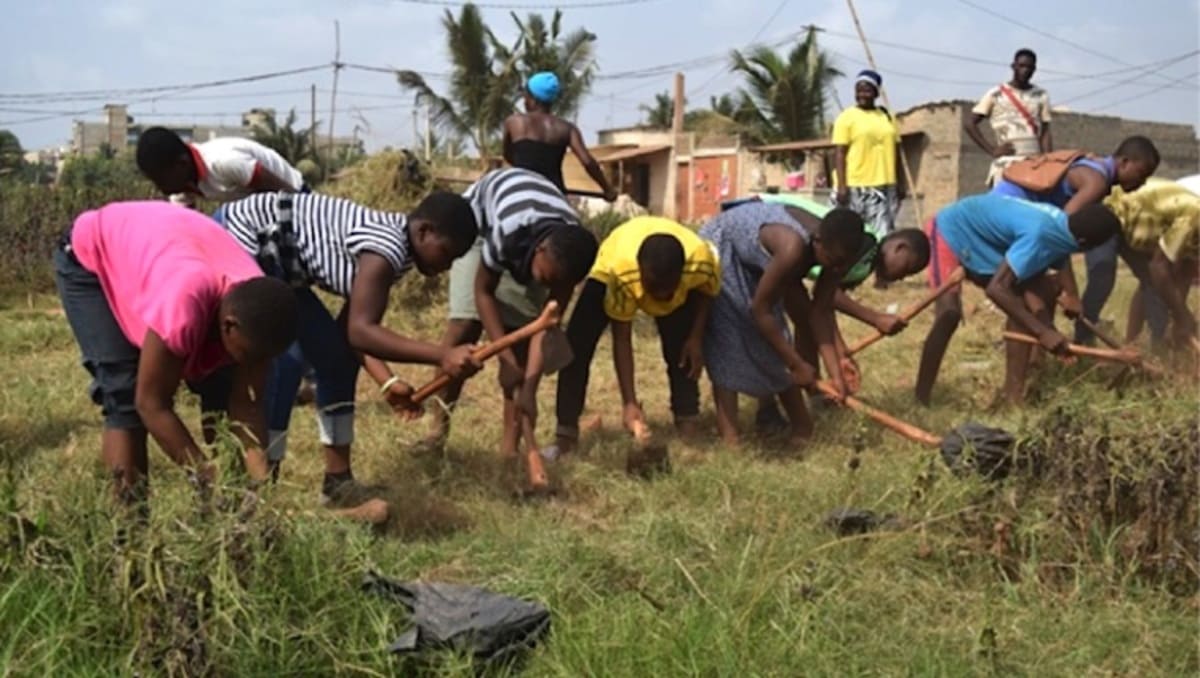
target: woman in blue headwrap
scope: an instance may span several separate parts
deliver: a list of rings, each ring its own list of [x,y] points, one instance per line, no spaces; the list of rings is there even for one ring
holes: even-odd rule
[[[539,72],[530,77],[524,90],[524,105],[526,112],[509,115],[504,124],[503,157],[511,166],[527,169],[541,174],[565,192],[562,170],[562,161],[568,146],[592,178],[601,188],[607,201],[616,200],[616,192],[608,181],[599,165],[589,151],[578,128],[573,124],[553,114],[550,110],[560,94],[560,84],[556,74],[549,72]]]
[[[856,106],[845,109],[835,120],[832,139],[836,149],[836,190],[834,204],[848,207],[861,215],[866,222],[874,224],[882,237],[895,229],[895,215],[904,196],[902,188],[897,181],[897,169],[900,164],[900,136],[897,124],[886,108],[875,105],[883,79],[876,71],[864,70],[857,75],[855,82]]]

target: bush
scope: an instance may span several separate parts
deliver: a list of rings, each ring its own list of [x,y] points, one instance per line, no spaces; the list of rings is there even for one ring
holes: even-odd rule
[[[13,181],[0,182],[0,251],[5,252],[5,265],[0,268],[0,293],[9,294],[47,291],[53,288],[51,256],[54,247],[78,214],[114,201],[149,198],[157,195],[154,187],[142,177],[128,153],[112,157],[96,156],[71,159],[65,166],[57,185],[32,184]]]

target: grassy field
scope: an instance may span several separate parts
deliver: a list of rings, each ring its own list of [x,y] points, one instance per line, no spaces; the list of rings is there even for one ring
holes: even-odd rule
[[[933,452],[879,430],[850,412],[819,410],[816,438],[802,451],[755,442],[740,450],[672,444],[673,473],[649,482],[625,476],[618,403],[606,338],[595,362],[589,406],[608,426],[585,441],[584,454],[551,469],[563,491],[553,500],[527,504],[514,499],[515,476],[496,459],[499,437],[494,376],[490,370],[469,385],[445,457],[417,457],[406,451],[425,427],[395,421],[363,384],[355,465],[361,480],[386,484],[397,514],[383,532],[330,521],[316,505],[321,463],[310,411],[296,411],[284,479],[256,504],[244,502],[237,474],[227,470],[215,509],[201,509],[181,473],[155,452],[151,526],[117,548],[117,527],[99,461],[99,414],[87,399],[76,347],[52,297],[12,301],[0,314],[0,438],[6,471],[0,491],[5,517],[0,544],[0,675],[386,675],[423,671],[436,675],[471,675],[468,659],[446,654],[418,664],[390,657],[385,648],[405,627],[401,609],[357,590],[370,569],[390,577],[470,583],[544,602],[554,612],[552,634],[522,668],[528,676],[755,675],[1197,675],[1198,661],[1194,547],[1171,536],[1198,534],[1194,504],[1122,521],[1112,466],[1078,476],[1053,465],[1083,450],[1049,449],[1052,484],[1021,474],[1000,483],[952,476]],[[919,408],[909,395],[928,318],[863,354],[864,399],[938,433],[972,418],[1033,436],[1059,405],[1087,431],[1151,440],[1170,424],[1194,429],[1197,401],[1193,379],[1152,384],[1133,378],[1111,388],[1112,370],[1085,363],[1066,368],[1046,360],[1029,407],[1015,412],[987,409],[1002,376],[1001,319],[973,289],[967,297],[972,312],[952,347],[932,409]],[[653,426],[669,426],[665,378],[651,324],[639,326],[638,386]],[[1125,476],[1136,490],[1158,481],[1160,505],[1197,480],[1173,472],[1169,459],[1138,452]],[[897,516],[890,529],[841,537],[823,524],[825,513],[848,505]],[[389,322],[423,336],[438,337],[437,310],[393,313]],[[542,389],[542,436],[552,432],[553,380]],[[923,289],[914,281],[888,291],[886,300],[908,303]],[[1124,279],[1106,317],[1122,319],[1130,286]],[[1146,550],[1145,530],[1168,535]],[[192,400],[180,396],[191,423],[197,421]],[[404,369],[414,382],[428,377],[424,370]],[[706,425],[712,432],[711,401],[705,392]],[[844,320],[848,338],[866,329]],[[885,296],[866,290],[865,299],[878,304]]]

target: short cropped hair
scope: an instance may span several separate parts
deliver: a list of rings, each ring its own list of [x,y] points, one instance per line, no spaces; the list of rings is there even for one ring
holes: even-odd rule
[[[880,250],[888,241],[897,240],[904,242],[913,252],[920,271],[928,265],[931,254],[929,239],[920,229],[912,228],[902,228],[886,235],[880,243]]]
[[[187,145],[179,135],[165,127],[151,127],[143,132],[139,137],[136,150],[136,159],[137,165],[142,173],[149,177],[155,177],[160,175],[178,162],[181,156],[185,156],[188,152]]]
[[[847,208],[838,207],[830,211],[822,219],[818,230],[818,234],[824,246],[839,254],[852,257],[861,250],[864,231],[864,223],[862,217],[857,213]]]
[[[1134,135],[1123,140],[1116,149],[1113,155],[1144,163],[1153,168],[1157,168],[1161,160],[1160,154],[1153,142],[1147,137],[1140,135]]]
[[[1102,204],[1089,204],[1070,216],[1068,221],[1070,230],[1077,238],[1083,238],[1093,245],[1098,245],[1107,241],[1117,234],[1121,228],[1121,224],[1118,218],[1111,209]]]
[[[264,276],[250,279],[237,284],[230,289],[224,298],[230,312],[237,320],[241,331],[263,355],[275,355],[280,353],[296,340],[298,328],[298,312],[295,292],[287,283],[275,278]]]
[[[658,281],[671,280],[681,276],[686,258],[682,243],[675,236],[663,233],[649,235],[644,239],[637,252],[637,260],[639,268],[643,273]]]
[[[560,226],[553,228],[544,240],[548,253],[557,263],[568,279],[564,282],[576,284],[582,281],[590,271],[595,261],[598,249],[598,244],[594,235],[589,230],[578,225],[564,223]]]
[[[470,249],[478,235],[478,224],[469,202],[459,194],[446,191],[434,191],[422,201],[409,215],[410,220],[422,220],[430,223],[433,232],[451,245],[453,250],[463,253]]]

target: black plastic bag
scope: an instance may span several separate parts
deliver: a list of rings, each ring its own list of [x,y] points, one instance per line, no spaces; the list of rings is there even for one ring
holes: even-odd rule
[[[550,611],[540,604],[521,600],[475,587],[435,582],[400,582],[384,578],[375,573],[368,573],[362,585],[363,590],[398,602],[411,612],[413,626],[399,637],[389,648],[392,653],[402,654],[444,649],[470,653],[475,659],[489,663],[504,664],[514,660],[533,647],[550,631]]]
[[[881,516],[870,510],[844,507],[835,509],[826,515],[823,521],[826,526],[834,531],[840,536],[848,536],[867,533],[882,528],[887,529],[899,527],[899,522],[894,514],[888,514]]]
[[[989,427],[972,421],[956,428],[944,437],[940,449],[943,460],[954,473],[961,475],[974,471],[990,479],[1001,479],[1008,476],[1013,467],[1015,438],[1009,433],[1001,429]]]

